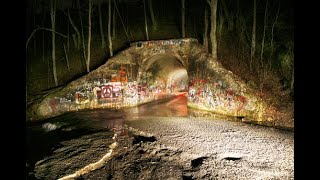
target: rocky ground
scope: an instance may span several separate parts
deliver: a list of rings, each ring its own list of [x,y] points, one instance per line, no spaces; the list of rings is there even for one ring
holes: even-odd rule
[[[62,142],[55,150],[52,155],[37,162],[35,166],[34,175],[37,179],[57,179],[73,173],[91,163],[99,161],[110,149],[109,145],[116,141],[117,145],[108,160],[99,168],[76,177],[75,179],[294,179],[294,145],[293,132],[289,131],[223,120],[218,120],[208,117],[154,117],[150,116],[127,121],[124,126],[116,128],[111,131],[99,132]]]

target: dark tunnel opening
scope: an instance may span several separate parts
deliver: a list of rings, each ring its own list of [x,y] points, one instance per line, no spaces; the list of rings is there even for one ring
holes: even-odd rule
[[[175,93],[188,92],[188,75],[187,71],[185,67],[182,63],[177,57],[170,55],[163,54],[159,54],[152,57],[144,61],[142,72],[139,72],[141,82],[151,84],[157,87],[164,93],[170,94]]]

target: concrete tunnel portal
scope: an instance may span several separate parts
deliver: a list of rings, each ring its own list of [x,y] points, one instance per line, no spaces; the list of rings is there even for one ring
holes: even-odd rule
[[[184,91],[185,93],[188,89],[187,90],[188,82],[188,74],[186,68],[178,58],[174,56],[165,54],[157,54],[145,60],[142,67],[144,67],[140,73],[140,76],[144,76],[147,77],[143,79],[146,79],[144,83],[151,83],[156,84],[160,81],[163,85],[167,92],[167,93],[178,92]]]
[[[213,58],[201,44],[195,39],[185,38],[187,39],[172,39],[166,40],[144,41],[132,43],[130,47],[120,52],[106,61],[103,65],[80,78],[75,80],[63,87],[47,94],[30,105],[27,109],[27,121],[32,121],[44,119],[60,115],[67,112],[76,111],[83,109],[108,108],[115,108],[130,107],[156,100],[162,95],[164,98],[173,91],[182,91],[187,92],[187,106],[230,116],[242,116],[257,121],[275,121],[278,117],[268,113],[268,105],[257,96],[254,90],[249,87],[245,82],[223,67],[220,62]]]

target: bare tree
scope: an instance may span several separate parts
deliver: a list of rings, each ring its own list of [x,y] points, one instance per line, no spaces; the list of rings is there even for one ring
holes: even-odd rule
[[[223,31],[224,23],[225,20],[223,16],[222,9],[220,9],[219,13],[220,11],[219,22],[217,28],[219,38],[218,42],[218,46],[220,47],[222,36]],[[227,20],[228,22],[228,17]],[[223,2],[222,4],[224,4]]]
[[[33,26],[36,27],[36,12],[37,6],[36,8],[37,4],[36,3],[38,2],[35,1],[34,0],[32,4],[34,5],[32,6],[33,12],[32,10],[33,14],[32,12],[33,20]],[[36,53],[37,49],[37,43],[36,45],[37,41],[36,43],[37,39],[36,41],[36,36],[34,36],[34,42],[33,40],[34,44],[33,42],[34,48],[33,46],[34,54],[35,56],[37,52]]]
[[[80,37],[81,39],[80,33],[78,29],[75,25],[72,19],[68,8],[67,12],[68,18],[70,23],[73,27],[76,32],[78,39],[77,37],[77,41],[75,41],[75,45],[78,49],[80,46],[79,47],[80,43]]]
[[[86,66],[87,64],[87,72],[90,72],[90,57],[91,49],[90,51],[91,43],[91,19],[92,5],[91,0],[88,1],[89,5],[89,12],[88,27],[88,40],[87,53],[88,51],[87,61]]]
[[[206,1],[210,8],[211,14],[211,29],[210,33],[211,49],[211,53],[214,59],[217,59],[217,39],[216,35],[217,25],[216,19],[217,21],[217,8],[218,0],[206,0]]]
[[[45,34],[43,30],[42,35],[42,62],[45,62]],[[45,16],[43,16],[42,23],[42,27],[44,27]]]
[[[100,29],[101,41],[102,39],[101,44],[102,42],[101,47],[104,48],[105,48],[105,41],[104,36],[103,25],[102,20],[101,7],[101,3],[99,3],[98,6],[99,20]]]
[[[268,4],[268,0],[266,2],[266,4],[264,18],[264,24],[263,35],[261,47],[260,62],[260,63],[263,68],[263,58],[264,48],[265,34],[267,23],[267,18]]]
[[[237,8],[236,17],[239,17],[239,11],[240,13],[239,9],[240,11],[239,3],[240,5],[239,0],[237,0]]]
[[[227,6],[229,5],[226,5],[226,1],[221,1],[221,6],[222,4],[221,11],[221,15],[224,14],[224,18],[222,19],[226,19],[227,27],[228,27],[228,31],[231,31],[233,29],[234,25],[233,16],[232,11],[230,14],[228,10],[231,9]]]
[[[111,33],[111,0],[109,0],[108,7],[108,33],[109,45],[110,55],[112,58],[113,54],[112,44]]]
[[[145,25],[145,29],[147,38],[147,40],[149,40],[148,29],[147,22],[146,11],[145,4],[145,0],[143,0],[144,12]]]
[[[58,82],[56,68],[56,62],[55,45],[55,25],[56,9],[56,0],[52,0],[50,1],[51,3],[51,18],[52,34],[52,54],[53,70],[53,74],[54,78],[55,86],[58,86]]]
[[[115,10],[116,7],[115,2],[113,8],[112,14],[113,12],[112,19],[113,17],[112,24],[113,22],[112,29],[113,27],[112,32],[112,39],[115,39],[116,35],[116,14],[115,16],[116,8]]]
[[[207,52],[208,50],[208,34],[207,36],[208,30],[208,11],[207,7],[205,7],[204,22],[204,26],[203,41],[203,45],[205,48]]]
[[[149,8],[151,16],[152,23],[153,25],[153,29],[156,30],[157,28],[157,23],[155,19],[154,14],[152,3],[152,0],[148,0]]]
[[[217,12],[216,14],[217,10],[217,6],[218,0],[211,0],[211,5],[210,3],[211,9],[211,30],[210,35],[212,47],[210,48],[212,48],[211,52],[214,59],[217,59],[217,45],[216,30],[217,24],[216,26]]]
[[[36,30],[35,28],[29,37],[26,43],[26,50],[28,47],[28,45],[31,39],[38,30],[46,30],[57,34],[63,37],[67,38],[67,36],[55,31],[51,29],[45,28],[37,28]]]
[[[68,70],[70,70],[69,61],[68,55],[66,47],[66,46],[63,42],[63,46],[64,54],[66,57]]]
[[[280,2],[279,4],[277,14],[274,22],[272,26],[271,35],[270,46],[271,50],[270,57],[269,56],[270,60],[273,54],[274,47],[273,43],[274,33],[274,28],[277,22],[277,20],[279,16],[280,6]]]
[[[291,81],[291,83],[290,88],[292,92],[294,89],[294,68],[292,68]]]
[[[181,0],[181,6],[182,6],[181,10],[182,24],[181,22],[182,28],[182,38],[185,38],[185,0]]]
[[[69,53],[70,47],[70,25],[68,22],[67,29],[67,49]]]
[[[83,58],[85,63],[86,63],[86,53],[85,46],[84,37],[83,24],[81,14],[81,9],[79,0],[77,0],[78,11],[80,20],[81,30],[82,40],[82,44],[83,48],[82,46],[83,52],[82,50],[83,54]]]
[[[253,15],[253,20],[252,35],[251,50],[250,66],[250,70],[252,70],[252,66],[254,54],[255,54],[256,46],[256,0],[254,0]]]
[[[70,70],[69,63],[69,61],[67,51],[64,43],[63,45],[65,54],[67,65],[68,70]]]

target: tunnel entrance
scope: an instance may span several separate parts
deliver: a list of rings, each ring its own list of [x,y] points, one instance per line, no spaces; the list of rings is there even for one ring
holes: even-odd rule
[[[272,119],[267,113],[266,104],[257,97],[255,92],[231,72],[223,68],[221,64],[208,53],[205,48],[194,39],[170,39],[168,40],[163,40],[139,42],[130,44],[130,47],[111,58],[102,66],[86,75],[70,83],[62,89],[55,91],[34,102],[34,105],[28,107],[27,114],[29,120],[38,120],[56,116],[71,111],[77,111],[83,109],[133,107],[161,99],[165,99],[172,96],[187,94],[187,106],[226,115],[235,116],[244,116],[250,119],[257,119],[260,121],[266,118]]]
[[[144,69],[142,69],[139,72],[140,79],[142,83],[146,83],[151,84],[151,88],[156,88],[155,90],[163,93],[170,94],[179,93],[188,91],[188,74],[186,68],[178,58],[172,55],[164,54],[157,54],[145,60],[143,64]]]

